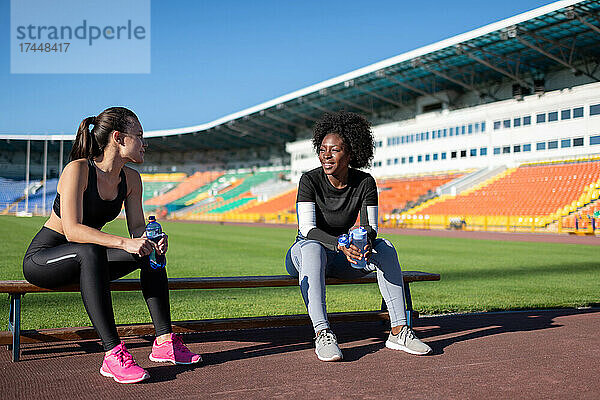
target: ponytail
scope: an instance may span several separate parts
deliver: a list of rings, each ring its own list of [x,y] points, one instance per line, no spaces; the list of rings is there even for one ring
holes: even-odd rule
[[[95,138],[90,129],[90,125],[96,125],[96,117],[87,117],[80,123],[75,140],[71,150],[70,157],[71,161],[74,160],[84,158],[88,159],[98,155],[98,146]]]
[[[110,138],[113,131],[126,132],[133,121],[138,121],[137,117],[131,110],[121,107],[112,107],[105,110],[97,116],[85,118],[80,124],[77,133],[70,155],[71,161],[82,158],[91,159],[102,154],[104,150],[110,142]],[[93,129],[90,129],[90,125],[93,125]]]

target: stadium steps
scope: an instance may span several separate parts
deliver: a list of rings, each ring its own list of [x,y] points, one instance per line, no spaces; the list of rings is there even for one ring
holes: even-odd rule
[[[492,167],[480,169],[473,172],[465,171],[465,175],[443,185],[438,187],[436,191],[438,195],[456,195],[464,191],[497,175],[507,169],[506,165],[505,166]]]

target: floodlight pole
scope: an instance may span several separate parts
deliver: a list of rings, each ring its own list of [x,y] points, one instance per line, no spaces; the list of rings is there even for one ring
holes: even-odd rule
[[[43,195],[42,202],[42,212],[45,217],[46,214],[46,209],[47,179],[47,159],[48,145],[48,141],[46,138],[44,141],[43,165],[43,180],[42,197]]]
[[[26,183],[25,192],[25,213],[29,212],[28,211],[28,198],[29,186],[30,164],[30,144],[31,140],[29,139],[27,140],[26,157],[26,174],[25,179]]]

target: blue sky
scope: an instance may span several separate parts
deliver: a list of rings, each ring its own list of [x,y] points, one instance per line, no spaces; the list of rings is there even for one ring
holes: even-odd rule
[[[506,0],[495,2],[478,0],[428,1],[279,0],[233,1],[153,0],[151,4],[151,74],[10,74],[10,0],[0,0],[0,133],[70,133],[75,131],[81,119],[114,105],[128,106],[136,112],[146,130],[177,128],[204,123],[364,66],[551,3],[537,0]],[[108,55],[105,62],[119,62]]]

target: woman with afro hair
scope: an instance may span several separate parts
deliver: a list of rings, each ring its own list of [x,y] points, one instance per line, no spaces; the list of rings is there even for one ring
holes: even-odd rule
[[[299,182],[297,200],[298,234],[295,242],[287,253],[285,262],[287,272],[298,279],[302,295],[315,331],[315,351],[320,361],[340,361],[343,356],[327,319],[325,296],[325,277],[333,277],[345,279],[358,278],[376,270],[379,288],[389,311],[392,330],[386,342],[386,347],[419,355],[430,354],[431,348],[419,340],[407,324],[402,273],[395,248],[388,240],[377,238],[378,222],[378,199],[376,183],[371,175],[358,169],[367,168],[373,158],[374,144],[370,124],[363,116],[344,111],[324,115],[314,126],[313,145],[322,166],[302,174]],[[360,226],[367,231],[368,243],[362,252],[353,244],[346,246],[341,238],[347,234],[360,213]],[[354,267],[363,256],[367,265],[361,269]]]

